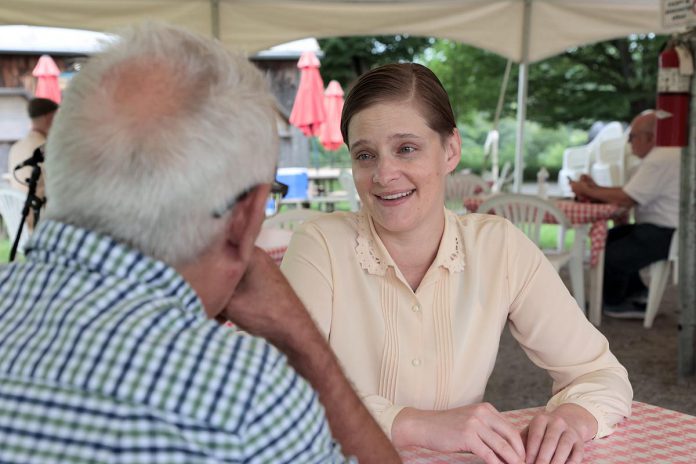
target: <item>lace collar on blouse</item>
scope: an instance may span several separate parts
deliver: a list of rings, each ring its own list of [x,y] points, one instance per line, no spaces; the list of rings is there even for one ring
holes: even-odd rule
[[[355,250],[361,267],[371,274],[384,275],[389,266],[397,267],[376,232],[372,219],[363,209],[354,216],[357,229],[357,243]],[[442,240],[435,259],[434,264],[448,269],[451,273],[463,271],[465,266],[464,254],[458,228],[458,217],[452,212],[445,209],[445,227]]]

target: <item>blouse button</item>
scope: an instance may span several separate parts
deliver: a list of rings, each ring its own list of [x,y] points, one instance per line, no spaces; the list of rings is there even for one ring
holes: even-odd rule
[[[417,313],[421,310],[421,306],[420,304],[416,304],[412,306],[412,311],[416,313]]]
[[[416,358],[412,360],[412,365],[415,367],[417,367],[421,365],[421,360],[417,358]]]

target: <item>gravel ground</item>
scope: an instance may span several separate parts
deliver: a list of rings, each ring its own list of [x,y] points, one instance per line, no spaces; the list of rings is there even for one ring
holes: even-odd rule
[[[696,416],[696,377],[680,380],[677,374],[678,312],[677,287],[668,285],[657,317],[651,329],[642,328],[642,320],[621,320],[604,317],[600,329],[609,340],[612,351],[627,369],[634,389],[634,399]],[[544,405],[550,396],[552,382],[546,373],[532,364],[507,330],[502,339],[497,363],[488,385],[485,398],[500,410],[516,409]]]

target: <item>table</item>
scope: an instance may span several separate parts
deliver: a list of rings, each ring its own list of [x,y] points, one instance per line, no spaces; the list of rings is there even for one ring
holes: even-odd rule
[[[580,233],[587,234],[590,240],[590,293],[589,320],[598,327],[601,323],[604,258],[604,252],[608,230],[607,220],[613,219],[619,222],[627,222],[627,210],[616,205],[601,203],[585,203],[568,200],[552,200],[555,205],[564,213]],[[470,212],[476,212],[481,203],[486,200],[487,196],[477,196],[463,198],[463,204]],[[544,218],[544,223],[555,223],[552,217]]]
[[[633,402],[632,417],[620,424],[612,435],[604,438],[586,443],[583,463],[592,464],[649,464],[696,463],[696,417],[641,402]],[[440,453],[420,448],[411,447],[398,450],[405,464],[484,463],[482,459],[467,453]],[[525,428],[532,416],[542,408],[531,408],[502,413],[519,429]]]
[[[276,264],[280,265],[284,256],[284,255],[287,250],[287,246],[278,246],[276,247],[262,248],[276,263]]]
[[[279,266],[281,263],[284,255],[287,250],[292,234],[291,230],[272,228],[262,228],[255,242],[255,244],[266,252]]]
[[[319,196],[327,194],[331,191],[331,183],[339,178],[341,172],[341,168],[308,168],[308,179],[315,187],[311,190],[316,190],[315,196]]]

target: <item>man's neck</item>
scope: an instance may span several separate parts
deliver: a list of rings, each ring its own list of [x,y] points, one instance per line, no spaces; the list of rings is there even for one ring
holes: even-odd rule
[[[45,139],[47,136],[47,131],[40,127],[33,126],[31,130],[40,133]]]

